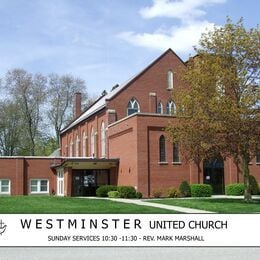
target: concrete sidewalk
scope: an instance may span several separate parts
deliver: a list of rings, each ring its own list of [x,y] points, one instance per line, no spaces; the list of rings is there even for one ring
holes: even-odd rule
[[[107,198],[110,200],[118,202],[134,204],[144,206],[154,207],[159,208],[171,210],[176,211],[183,213],[204,213],[214,213],[216,212],[212,212],[203,210],[188,208],[176,206],[169,205],[156,203],[151,202],[147,202],[143,200],[131,199],[123,199],[117,198],[115,199],[111,198]]]

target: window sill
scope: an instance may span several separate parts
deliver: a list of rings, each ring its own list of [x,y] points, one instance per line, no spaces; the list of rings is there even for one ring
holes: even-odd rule
[[[183,163],[181,162],[172,162],[172,165],[181,165]]]
[[[49,192],[32,192],[29,194],[34,195],[39,195],[37,194],[42,195],[49,195]]]
[[[168,165],[168,162],[158,162],[159,165]]]
[[[167,87],[168,92],[169,91],[173,90],[173,88],[169,88]]]
[[[260,162],[256,162],[256,165],[260,165]]]

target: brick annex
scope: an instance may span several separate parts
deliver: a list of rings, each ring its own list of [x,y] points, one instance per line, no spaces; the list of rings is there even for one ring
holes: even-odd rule
[[[244,182],[238,167],[231,158],[221,159],[214,158],[201,164],[202,172],[198,173],[197,166],[193,163],[188,163],[182,160],[178,145],[174,145],[168,142],[164,128],[171,121],[174,125],[176,107],[171,93],[181,86],[178,75],[187,66],[170,48],[142,71],[122,85],[116,85],[111,92],[101,97],[90,107],[85,111],[81,113],[81,96],[79,92],[75,96],[74,120],[60,132],[61,145],[59,156],[45,157],[0,157],[0,194],[17,195],[44,194],[55,194],[61,196],[88,196],[95,195],[96,188],[104,184],[123,185],[132,185],[146,197],[152,196],[153,191],[170,187],[179,187],[180,183],[185,180],[191,183],[207,183],[212,185],[214,194],[224,194],[224,186],[231,183]],[[260,160],[259,156],[250,163],[250,171],[260,183]]]

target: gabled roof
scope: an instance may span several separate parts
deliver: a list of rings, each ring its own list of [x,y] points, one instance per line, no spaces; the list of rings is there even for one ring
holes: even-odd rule
[[[141,76],[149,69],[167,54],[169,53],[169,52],[173,54],[186,66],[186,65],[183,61],[172,49],[169,49],[166,51],[149,65],[143,70],[122,84],[117,87],[115,87],[112,91],[96,100],[90,107],[77,118],[68,125],[63,129],[61,130],[61,134],[65,132],[81,122],[85,120],[101,110],[106,107],[106,101],[110,100],[116,96],[123,90],[133,82]]]

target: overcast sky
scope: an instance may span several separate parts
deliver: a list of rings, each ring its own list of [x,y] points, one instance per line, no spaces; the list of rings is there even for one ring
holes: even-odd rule
[[[145,67],[167,49],[171,48],[185,61],[193,52],[193,46],[197,44],[200,35],[206,28],[210,29],[215,25],[224,25],[227,15],[235,22],[242,16],[246,27],[256,27],[259,21],[260,0],[254,0],[117,0],[0,0],[0,78],[11,68],[23,68],[31,72],[40,72],[46,74],[53,72],[61,74],[69,73],[85,80],[89,92],[99,94],[105,89],[109,91],[115,84],[122,83]]]

